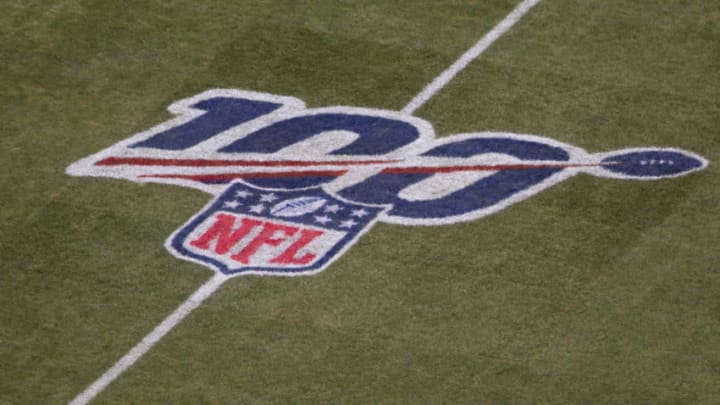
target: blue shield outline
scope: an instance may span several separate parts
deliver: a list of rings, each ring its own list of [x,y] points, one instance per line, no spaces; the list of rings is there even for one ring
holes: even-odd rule
[[[326,268],[346,251],[377,222],[380,216],[391,207],[363,204],[348,201],[328,194],[321,186],[293,190],[262,188],[240,181],[235,181],[207,204],[207,205],[173,233],[166,241],[165,246],[173,256],[206,266],[227,276],[253,275],[266,275],[295,276],[316,274]],[[193,231],[211,217],[219,212],[244,214],[244,208],[228,208],[227,203],[234,200],[236,195],[243,192],[259,195],[275,195],[274,199],[268,202],[284,201],[304,197],[318,197],[326,200],[325,207],[339,206],[342,212],[360,212],[364,215],[352,217],[353,226],[345,231],[345,235],[330,248],[318,255],[320,257],[305,267],[280,268],[274,267],[246,265],[239,263],[237,267],[228,265],[217,259],[189,250],[184,244],[191,235]],[[279,218],[283,221],[296,223],[300,226],[309,226],[313,212],[291,219]],[[251,214],[255,217],[271,220],[278,218],[267,213]],[[332,228],[327,225],[312,224],[313,227],[340,230],[336,225]]]

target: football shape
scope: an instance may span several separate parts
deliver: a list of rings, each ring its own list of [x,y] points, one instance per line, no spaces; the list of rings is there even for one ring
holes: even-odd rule
[[[627,178],[645,179],[656,179],[680,175],[704,168],[708,164],[705,160],[698,156],[688,152],[674,149],[646,148],[621,151],[603,159],[603,169],[620,175]]]
[[[322,207],[327,202],[324,198],[313,196],[303,196],[292,199],[284,200],[272,207],[270,211],[271,214],[278,217],[294,217],[304,215],[315,211]]]

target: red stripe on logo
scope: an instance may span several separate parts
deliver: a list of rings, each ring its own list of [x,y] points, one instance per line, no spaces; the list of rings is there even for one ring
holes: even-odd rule
[[[347,172],[343,171],[304,171],[282,172],[237,173],[203,174],[188,175],[184,174],[151,174],[138,176],[141,178],[163,178],[184,179],[198,181],[219,181],[236,179],[241,178],[275,178],[298,177],[311,177],[315,176],[328,177],[339,177]]]
[[[555,168],[587,167],[598,166],[602,164],[567,164],[559,163],[557,164],[517,164],[495,165],[481,165],[455,166],[425,167],[421,166],[415,167],[390,167],[385,169],[380,173],[387,174],[427,173],[427,174],[456,172],[463,171],[491,171],[514,170],[527,170],[532,169]]]

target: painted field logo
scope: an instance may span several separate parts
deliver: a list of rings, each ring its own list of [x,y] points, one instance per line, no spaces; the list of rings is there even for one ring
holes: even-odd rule
[[[251,274],[299,275],[315,273],[327,267],[377,221],[408,225],[437,225],[473,220],[498,211],[579,173],[611,178],[649,180],[683,175],[705,168],[708,162],[696,154],[673,148],[637,148],[593,154],[575,146],[538,136],[491,132],[471,133],[435,138],[431,124],[417,117],[393,111],[347,107],[308,109],[299,99],[238,90],[211,90],[173,104],[168,109],[178,117],[134,136],[71,165],[66,171],[71,175],[115,177],[134,181],[176,184],[201,189],[216,196],[207,206],[172,235],[165,245],[176,256],[199,263],[228,275]]]
[[[182,257],[210,266],[226,274],[270,274],[278,272],[288,274],[309,274],[320,270],[340,254],[375,222],[378,215],[384,208],[350,203],[330,196],[319,187],[297,191],[271,191],[235,182],[227,190],[176,232],[170,239],[167,247]]]

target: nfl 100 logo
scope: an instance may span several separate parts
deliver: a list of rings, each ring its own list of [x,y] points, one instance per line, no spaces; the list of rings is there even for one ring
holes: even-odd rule
[[[493,213],[580,173],[619,179],[653,180],[681,176],[707,167],[706,159],[681,149],[650,147],[595,153],[545,137],[508,133],[488,132],[468,133],[436,138],[431,124],[421,118],[395,111],[349,107],[306,108],[300,99],[239,90],[210,90],[172,104],[168,109],[178,117],[131,137],[71,165],[66,171],[71,175],[112,177],[140,182],[166,183],[201,189],[215,196],[210,203],[167,239],[166,248],[177,257],[199,263],[227,275],[258,274],[291,275],[312,274],[322,270],[341,255],[378,221],[404,225],[438,225],[474,220]]]

